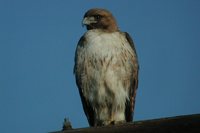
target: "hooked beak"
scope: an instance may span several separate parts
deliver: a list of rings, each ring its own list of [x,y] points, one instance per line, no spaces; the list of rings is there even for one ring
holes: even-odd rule
[[[82,22],[82,26],[86,25],[90,25],[92,23],[97,23],[97,22],[94,17],[85,17]]]

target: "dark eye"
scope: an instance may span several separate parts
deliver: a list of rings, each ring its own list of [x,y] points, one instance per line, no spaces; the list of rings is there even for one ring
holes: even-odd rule
[[[103,16],[98,15],[96,15],[94,16],[96,20],[102,19],[100,18]]]

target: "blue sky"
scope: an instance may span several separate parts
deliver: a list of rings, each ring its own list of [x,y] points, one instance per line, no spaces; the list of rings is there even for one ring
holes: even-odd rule
[[[139,87],[137,95],[134,120],[142,120],[188,114],[200,113],[200,91],[199,87],[200,79],[200,9],[200,0],[126,0],[111,1],[105,0],[98,1],[80,0],[48,0],[40,1],[36,0],[32,1],[24,0],[1,0],[0,3],[0,101],[0,129],[2,133],[9,133],[12,131],[19,133],[40,133],[61,130],[64,117],[68,117],[74,128],[84,127],[88,126],[86,118],[84,114],[73,74],[74,56],[76,45],[80,37],[87,30],[80,25],[84,14],[88,9],[95,7],[105,8],[111,11],[116,18],[120,29],[129,33],[134,39],[139,59],[140,66],[139,81]]]

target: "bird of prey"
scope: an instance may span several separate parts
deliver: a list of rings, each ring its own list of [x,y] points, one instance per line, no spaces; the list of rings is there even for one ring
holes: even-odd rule
[[[84,16],[82,24],[86,26],[87,31],[80,39],[77,46],[75,55],[75,59],[74,72],[79,92],[81,98],[84,111],[87,118],[90,126],[104,126],[108,125],[113,124],[123,123],[132,121],[135,102],[136,92],[138,85],[138,74],[139,68],[137,56],[133,41],[130,36],[127,32],[121,32],[118,27],[115,19],[113,15],[106,9],[95,8],[87,11]]]

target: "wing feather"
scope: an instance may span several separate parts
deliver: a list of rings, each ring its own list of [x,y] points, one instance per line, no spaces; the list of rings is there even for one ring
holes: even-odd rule
[[[138,86],[138,76],[139,66],[138,62],[137,55],[133,40],[132,39],[128,33],[126,32],[125,31],[125,36],[133,51],[135,56],[132,57],[133,66],[133,70],[132,81],[129,82],[131,82],[129,94],[129,100],[126,101],[126,105],[125,112],[126,121],[129,122],[133,120],[134,109],[135,105],[136,93]]]
[[[79,53],[79,48],[84,46],[85,44],[85,40],[84,36],[82,36],[79,41],[76,49],[75,60],[74,72],[76,80],[76,85],[77,83],[78,88],[82,103],[83,108],[87,118],[90,126],[94,126],[94,111],[90,103],[83,94],[83,84],[81,79],[81,75],[83,71],[84,71],[82,67],[79,66],[83,66],[80,62],[81,55],[79,55],[80,51]]]

